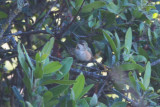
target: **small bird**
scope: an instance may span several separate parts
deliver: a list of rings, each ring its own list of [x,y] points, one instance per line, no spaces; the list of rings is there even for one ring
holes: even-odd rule
[[[82,61],[87,61],[85,62],[90,61],[91,61],[93,57],[91,50],[88,46],[87,42],[83,40],[82,40],[77,43],[79,44],[77,44],[75,49],[74,50],[74,54],[77,60]]]

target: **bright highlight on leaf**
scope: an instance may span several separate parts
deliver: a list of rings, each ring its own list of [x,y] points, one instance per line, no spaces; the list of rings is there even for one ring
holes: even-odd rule
[[[157,18],[159,14],[158,13],[154,13],[152,16],[153,19],[156,19]]]

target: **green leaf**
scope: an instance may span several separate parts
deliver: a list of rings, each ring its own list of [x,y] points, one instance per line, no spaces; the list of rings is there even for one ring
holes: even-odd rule
[[[33,85],[33,81],[32,83],[31,81],[27,74],[25,72],[24,75],[23,81],[25,85],[25,86],[27,89],[29,95],[31,95],[31,90]]]
[[[128,61],[130,59],[131,55],[130,53],[132,44],[132,32],[131,28],[128,28],[128,29],[125,36],[125,40],[124,51],[123,55],[124,61]]]
[[[54,42],[54,38],[52,37],[49,42],[46,43],[41,52],[43,53],[41,54],[45,54],[50,55],[51,51],[53,47]]]
[[[122,9],[118,6],[116,5],[112,2],[110,2],[110,3],[106,5],[106,6],[109,12],[110,11],[111,13],[118,14],[119,14]]]
[[[73,85],[73,89],[75,96],[75,100],[79,100],[78,99],[80,96],[83,90],[85,82],[85,79],[83,74],[81,74],[77,77],[76,81],[78,81]]]
[[[151,47],[152,50],[154,55],[156,55],[156,53],[154,47],[152,43],[152,37],[150,28],[148,28],[148,36]]]
[[[146,89],[142,83],[143,82],[139,82],[139,84],[142,90],[145,91]]]
[[[22,95],[21,97],[20,93],[16,87],[17,86],[12,86],[12,89],[16,97],[19,101],[24,101]]]
[[[57,79],[60,79],[64,77],[69,71],[71,67],[73,62],[73,58],[72,57],[68,57],[66,58],[61,62],[62,66],[63,67],[59,70],[63,73],[61,74],[57,74]]]
[[[141,22],[139,26],[140,35],[142,35],[142,33],[145,27],[144,24],[144,22]]]
[[[13,92],[17,99],[20,104],[20,106],[24,105],[24,101],[22,96],[16,87],[17,86],[12,86],[12,88]]]
[[[93,17],[93,13],[88,19],[88,25],[91,29],[96,23],[96,19],[94,18]]]
[[[36,68],[34,74],[35,78],[42,78],[43,76],[43,63],[39,62],[36,62]]]
[[[143,83],[146,89],[147,89],[150,83],[151,73],[151,65],[149,61],[146,66],[145,74],[144,75],[144,79]]]
[[[74,83],[76,83],[76,81],[74,80],[46,80],[48,81],[44,81],[41,85],[46,85],[56,83],[57,84],[66,85],[70,85]]]
[[[90,101],[90,105],[91,107],[96,106],[98,102],[98,98],[96,94],[94,92],[94,94]]]
[[[94,85],[95,84],[92,84],[88,85],[88,86],[84,88],[79,97],[79,99],[89,91]]]
[[[0,12],[0,19],[5,18],[9,17],[8,16],[5,12],[1,11]]]
[[[134,61],[139,62],[145,62],[146,64],[147,60],[144,56],[140,55],[133,55],[132,57]]]
[[[104,37],[107,41],[108,39],[108,41],[110,44],[112,49],[115,54],[116,58],[116,61],[118,61],[118,56],[116,46],[114,42],[110,36],[104,31],[103,30]]]
[[[29,64],[33,71],[35,69],[33,63],[32,63],[30,58],[24,46],[25,45],[22,45],[26,56],[26,58]]]
[[[83,7],[81,12],[85,13],[90,12],[94,10],[102,7],[106,5],[106,3],[102,1],[96,1],[94,2],[89,4],[84,6],[85,7]]]
[[[128,29],[125,36],[125,52],[128,54],[130,54],[132,43],[132,30],[133,29],[129,28]],[[127,50],[126,51],[126,49],[127,49]]]
[[[147,53],[143,48],[139,47],[138,50],[139,54],[144,56],[148,61],[149,59],[149,57]]]
[[[141,73],[144,72],[144,69],[141,65],[132,63],[133,64],[123,64],[118,67],[118,69],[122,70],[123,71],[137,70]]]
[[[75,0],[76,7],[80,7],[82,5],[83,1],[84,0]]]
[[[79,102],[78,103],[79,107],[89,107],[89,105],[85,99],[81,99],[77,101]]]
[[[27,107],[33,107],[33,106],[30,102],[26,101]],[[24,105],[23,107],[25,107]]]
[[[116,41],[117,47],[117,52],[118,60],[120,59],[120,55],[121,53],[120,52],[121,48],[120,50],[121,46],[120,41],[118,34],[115,32]]]
[[[30,77],[31,72],[29,67],[27,63],[26,62],[24,54],[20,46],[20,42],[18,42],[17,50],[18,48],[17,52],[18,50],[18,58],[21,65],[24,71],[24,76],[23,81],[26,87],[29,94],[31,94],[31,91],[32,83],[30,79],[32,79],[31,75]]]
[[[132,12],[134,17],[137,18],[139,18],[143,15],[141,11],[137,8]]]
[[[131,85],[135,90],[136,88],[136,81],[132,74],[132,72],[129,72],[128,76],[129,74],[130,83],[131,81]]]
[[[116,102],[110,107],[126,107],[127,105],[127,103],[125,102]]]
[[[48,91],[46,91],[43,95],[44,103],[48,103],[53,97],[53,96],[52,92]]]
[[[36,62],[40,62],[38,63],[42,62],[47,59],[48,55],[49,54],[42,54],[39,52],[40,53],[36,53],[35,60],[36,58]]]
[[[59,85],[55,87],[48,90],[52,92],[54,97],[58,96],[62,93],[67,89],[70,87],[67,85]]]
[[[44,74],[47,74],[55,72],[59,70],[62,66],[58,61],[56,61],[52,62],[54,61],[51,62],[45,66],[44,67]]]
[[[24,71],[28,72],[29,70],[28,64],[26,62],[24,54],[20,46],[20,42],[18,42],[17,50],[18,48],[17,52],[18,50],[18,58],[21,65]]]

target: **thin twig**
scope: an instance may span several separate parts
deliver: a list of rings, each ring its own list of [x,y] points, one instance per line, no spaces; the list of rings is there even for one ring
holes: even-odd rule
[[[135,106],[139,104],[133,100],[128,98],[128,97],[124,95],[120,92],[114,88],[112,88],[113,91],[119,94],[126,100],[130,102]]]
[[[12,13],[11,11],[9,17],[7,20],[5,24],[3,24],[2,29],[0,32],[0,40],[2,38],[4,33],[8,27],[9,25],[10,27],[11,23],[16,16],[21,12],[21,10],[17,8],[16,7],[13,11],[12,9]],[[22,6],[22,9],[25,5],[26,6],[30,4],[26,3]]]
[[[101,93],[102,93],[104,88],[106,84],[106,79],[105,81],[98,92],[97,97],[98,95],[98,99],[101,95]]]
[[[160,59],[157,60],[151,63],[151,66],[154,66],[160,63]]]

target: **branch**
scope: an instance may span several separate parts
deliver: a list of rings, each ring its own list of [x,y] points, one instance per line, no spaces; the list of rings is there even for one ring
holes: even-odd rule
[[[22,10],[17,8],[15,9],[11,12],[10,13],[9,18],[7,20],[5,24],[3,24],[2,29],[0,32],[0,40],[2,38],[5,31],[7,30],[8,26],[10,26],[12,21],[13,21],[13,20],[21,11]],[[20,8],[24,8],[22,7],[26,6],[30,4],[26,3]]]
[[[69,23],[66,27],[60,34],[61,35],[62,35],[66,32],[76,19],[79,13],[80,12],[85,1],[86,0],[83,0],[83,4],[82,2],[81,6],[78,11],[77,14],[76,14],[71,22],[72,23]]]
[[[132,103],[134,106],[138,105],[138,103],[131,99],[130,99],[117,90],[114,88],[112,88],[113,91],[119,94],[126,100]]]
[[[38,30],[40,28],[50,13],[52,8],[56,5],[57,1],[57,0],[55,2],[51,7],[47,13],[38,27]]]
[[[152,66],[154,66],[160,63],[160,59],[157,60],[152,62],[151,65]]]
[[[73,73],[80,74],[81,72],[86,76],[91,77],[95,79],[101,79],[99,80],[103,79],[103,80],[109,77],[105,76],[99,75],[97,73],[93,72],[83,71],[79,69],[72,68],[70,69]]]
[[[0,64],[3,64],[5,61],[18,56],[19,55],[15,54],[11,56],[8,56],[0,60]]]

